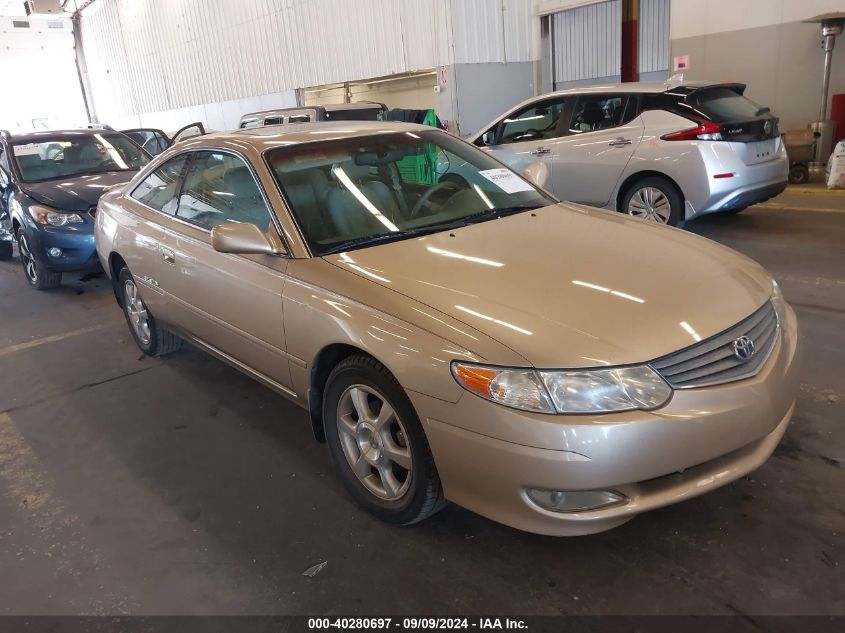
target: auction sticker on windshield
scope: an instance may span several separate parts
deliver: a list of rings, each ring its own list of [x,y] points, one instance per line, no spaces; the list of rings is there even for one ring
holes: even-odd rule
[[[508,169],[501,168],[478,171],[478,173],[488,180],[495,184],[507,193],[515,193],[525,191],[533,191],[534,189],[530,184]]]
[[[16,156],[21,156],[34,155],[39,154],[40,148],[39,144],[31,143],[27,144],[14,145],[14,152]]]

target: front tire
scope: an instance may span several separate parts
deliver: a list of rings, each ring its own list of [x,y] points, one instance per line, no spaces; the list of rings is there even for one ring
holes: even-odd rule
[[[324,393],[323,417],[327,442],[332,460],[346,488],[357,502],[373,515],[389,523],[408,525],[421,521],[439,511],[445,504],[441,484],[428,443],[418,417],[409,399],[396,379],[385,367],[369,356],[357,355],[343,360],[330,374]]]
[[[684,203],[683,197],[676,187],[667,179],[659,177],[647,177],[637,181],[628,188],[623,199],[620,211],[629,215],[660,224],[665,224],[671,226],[679,226],[682,220],[683,207]]]
[[[128,268],[124,267],[120,272],[118,278],[118,285],[123,312],[134,340],[143,353],[149,356],[163,356],[177,351],[182,346],[182,339],[162,327],[146,307],[139,290]]]
[[[46,269],[40,261],[36,258],[31,249],[29,243],[23,230],[19,230],[18,245],[20,259],[26,279],[30,285],[37,290],[42,291],[54,289],[60,286],[62,277],[62,272],[53,272]]]

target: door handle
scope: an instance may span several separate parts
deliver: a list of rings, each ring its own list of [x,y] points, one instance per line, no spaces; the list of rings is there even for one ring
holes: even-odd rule
[[[623,146],[632,144],[632,140],[621,137],[618,137],[607,144],[612,147]]]
[[[547,148],[540,147],[531,152],[531,154],[536,156],[545,155],[551,153],[551,150]]]
[[[165,262],[171,264],[175,264],[175,255],[172,251],[166,250],[162,250],[162,256]]]

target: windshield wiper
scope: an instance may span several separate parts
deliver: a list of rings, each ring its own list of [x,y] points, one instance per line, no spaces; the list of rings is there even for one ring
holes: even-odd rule
[[[321,256],[345,251],[354,248],[401,240],[463,227],[477,222],[500,217],[525,211],[540,208],[536,205],[519,206],[490,209],[457,219],[452,221],[401,231],[356,238],[339,243],[320,253]]]
[[[443,230],[439,225],[435,227],[424,227],[416,229],[410,229],[398,232],[393,232],[356,238],[342,242],[332,246],[319,255],[327,255],[345,251],[354,248],[371,245],[400,240]]]
[[[530,210],[541,208],[540,205],[521,205],[523,206],[500,207],[486,210],[472,214],[460,219],[464,225],[502,217]]]

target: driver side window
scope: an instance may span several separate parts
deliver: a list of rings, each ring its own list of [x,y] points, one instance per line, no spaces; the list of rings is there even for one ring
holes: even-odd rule
[[[501,144],[515,143],[555,138],[560,136],[558,129],[558,122],[564,107],[564,99],[558,99],[551,101],[545,101],[534,104],[505,118],[499,125],[496,134],[496,143]]]
[[[194,153],[185,178],[185,182],[178,202],[177,217],[209,230],[219,224],[231,222],[246,222],[253,223],[263,230],[267,230],[271,222],[270,212],[264,200],[262,193],[249,168],[242,159],[228,153],[212,151],[199,151]]]

